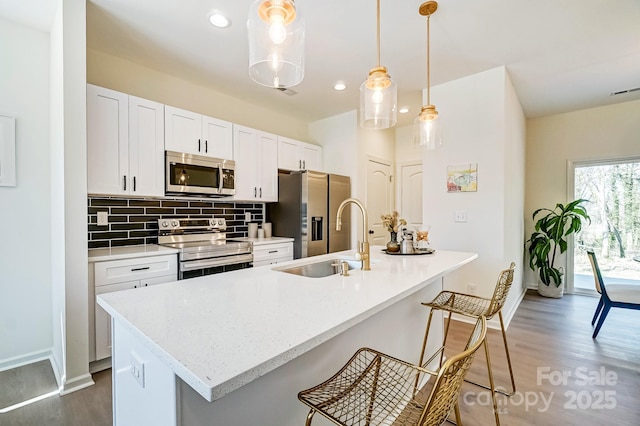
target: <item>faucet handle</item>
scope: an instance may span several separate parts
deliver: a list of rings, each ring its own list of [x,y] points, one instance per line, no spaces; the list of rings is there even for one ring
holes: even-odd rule
[[[356,252],[354,256],[355,260],[360,261],[362,260],[362,254],[360,252]]]

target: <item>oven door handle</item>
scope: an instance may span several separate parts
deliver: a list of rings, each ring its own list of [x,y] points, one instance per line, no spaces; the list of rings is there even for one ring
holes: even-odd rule
[[[223,266],[249,262],[253,262],[253,254],[246,254],[242,255],[238,255],[204,259],[195,261],[188,261],[180,262],[180,271],[189,271],[219,266]]]

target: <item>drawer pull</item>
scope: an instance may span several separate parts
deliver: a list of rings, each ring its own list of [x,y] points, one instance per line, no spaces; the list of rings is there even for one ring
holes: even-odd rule
[[[277,250],[271,250],[267,253],[271,253],[269,254],[273,253],[277,253],[279,251]]]
[[[148,267],[147,265],[146,267],[134,268],[131,269],[132,272],[137,271],[141,271],[150,269],[149,265]]]

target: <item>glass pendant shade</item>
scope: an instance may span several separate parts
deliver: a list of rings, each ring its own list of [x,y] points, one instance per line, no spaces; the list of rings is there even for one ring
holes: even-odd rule
[[[420,114],[414,119],[414,144],[417,146],[423,146],[429,150],[433,150],[442,147],[442,122],[437,111],[433,105],[423,106]]]
[[[304,60],[305,28],[303,20],[296,8],[293,0],[256,0],[251,6],[247,23],[249,42],[249,75],[252,80],[259,84],[270,87],[279,88],[293,87],[303,81],[304,73]]]
[[[385,67],[376,67],[371,70],[368,79],[360,86],[360,125],[364,128],[374,129],[378,130],[393,127],[397,121],[397,85],[389,76]]]

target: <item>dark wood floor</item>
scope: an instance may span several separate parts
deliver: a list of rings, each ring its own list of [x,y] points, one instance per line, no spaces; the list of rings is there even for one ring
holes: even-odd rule
[[[591,338],[592,329],[590,323],[597,302],[596,298],[567,295],[561,299],[545,299],[534,293],[528,293],[507,330],[516,377],[517,394],[510,398],[499,396],[502,425],[581,425],[640,425],[640,326],[640,312],[613,308],[596,341]],[[62,397],[54,396],[0,416],[0,425],[94,426],[111,425],[111,371],[107,370],[93,375],[96,385]],[[47,361],[0,373],[0,409],[55,389],[55,381]],[[464,383],[460,403],[463,421],[466,426],[494,425],[489,394],[478,387]],[[490,348],[497,384],[508,384],[508,376],[499,331],[489,330]],[[465,323],[456,322],[451,325],[449,351],[454,352],[461,348],[472,326]],[[477,380],[486,380],[485,356],[479,351],[468,377]]]

